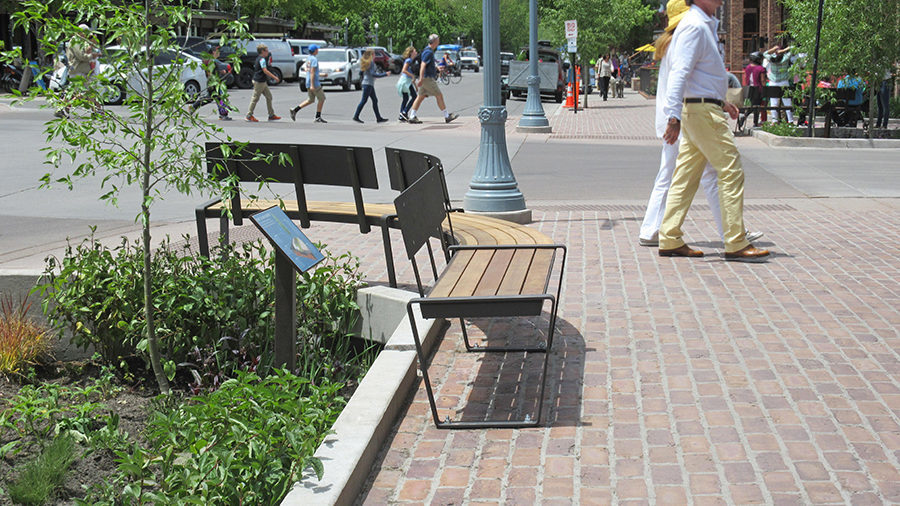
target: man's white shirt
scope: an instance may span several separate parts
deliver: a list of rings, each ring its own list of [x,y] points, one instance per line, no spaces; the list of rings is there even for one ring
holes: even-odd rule
[[[713,98],[721,100],[725,99],[728,83],[727,72],[718,49],[718,40],[716,36],[719,20],[709,16],[696,5],[692,5],[674,32],[666,57],[670,58],[665,98],[664,117],[681,119],[683,98]]]

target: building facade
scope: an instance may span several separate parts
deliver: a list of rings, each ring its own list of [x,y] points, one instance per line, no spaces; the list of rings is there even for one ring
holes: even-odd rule
[[[723,6],[719,9],[720,29],[720,40],[724,40],[724,57],[726,65],[732,72],[741,75],[743,68],[748,61],[749,53],[770,48],[777,42],[783,30],[782,24],[785,16],[784,7],[776,0],[725,0]]]

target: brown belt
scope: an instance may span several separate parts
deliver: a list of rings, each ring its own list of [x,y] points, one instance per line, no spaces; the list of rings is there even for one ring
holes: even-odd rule
[[[723,107],[723,101],[718,99],[710,98],[685,98],[683,103],[710,103],[720,106],[718,107]]]

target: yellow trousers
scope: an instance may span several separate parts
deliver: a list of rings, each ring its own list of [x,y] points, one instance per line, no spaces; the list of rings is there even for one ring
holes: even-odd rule
[[[685,244],[681,227],[695,195],[707,160],[718,174],[719,196],[726,252],[736,252],[748,246],[743,219],[743,189],[744,175],[739,154],[724,111],[718,105],[706,103],[690,103],[683,106],[681,127],[682,137],[672,181],[666,202],[666,207],[659,233],[659,249],[676,249]]]

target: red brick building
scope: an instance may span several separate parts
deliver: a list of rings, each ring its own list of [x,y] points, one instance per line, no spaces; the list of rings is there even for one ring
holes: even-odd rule
[[[726,66],[734,72],[740,75],[750,53],[762,49],[767,49],[773,45],[782,32],[782,22],[785,14],[784,7],[776,0],[726,0],[719,10],[720,28],[720,38],[724,35],[724,54]]]

